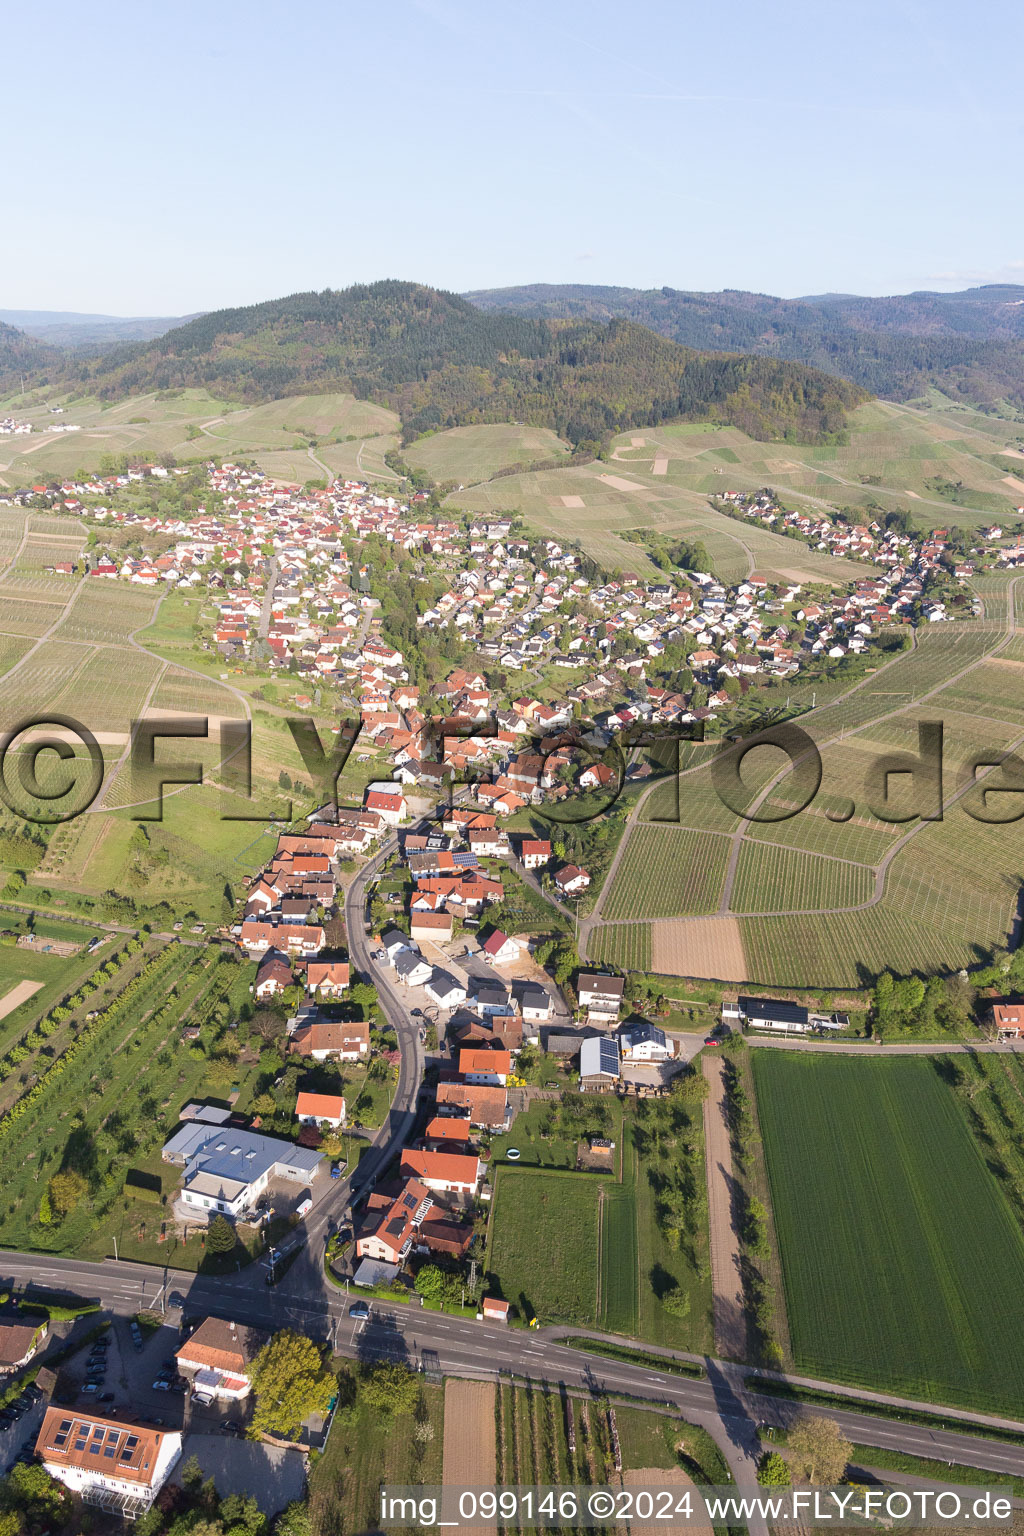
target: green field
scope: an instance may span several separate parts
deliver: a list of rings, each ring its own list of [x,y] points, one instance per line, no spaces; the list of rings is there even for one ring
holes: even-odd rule
[[[1018,1414],[1024,1390],[1024,1347],[1016,1305],[1024,1279],[1024,1237],[974,1141],[956,1098],[941,1076],[941,1062],[920,1058],[854,1060],[828,1055],[758,1050],[752,1061],[781,1257],[794,1362],[803,1374],[869,1386],[919,1398]]]
[[[577,1135],[559,1121],[552,1122],[554,1107],[549,1100],[536,1103],[493,1148],[498,1173],[487,1263],[494,1281],[525,1318],[536,1313],[543,1322],[585,1324],[675,1348],[703,1350],[711,1347],[705,1180],[698,1106],[694,1117],[676,1100],[621,1106],[605,1099],[612,1118],[599,1130],[616,1144],[613,1174],[576,1173]],[[668,1208],[687,1210],[689,1218],[681,1241],[672,1240],[665,1224]],[[676,1287],[689,1296],[689,1310],[683,1317],[668,1311],[659,1298]],[[508,1145],[519,1147],[523,1161],[510,1165],[501,1160]]]
[[[501,1167],[495,1180],[494,1207],[487,1262],[492,1284],[527,1318],[537,1315],[542,1323],[593,1323],[597,1313],[597,1265],[600,1181],[594,1176],[547,1173],[533,1170]]]

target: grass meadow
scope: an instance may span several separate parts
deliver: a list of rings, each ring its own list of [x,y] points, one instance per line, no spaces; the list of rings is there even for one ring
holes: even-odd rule
[[[510,1133],[495,1141],[493,1153],[497,1175],[487,1262],[493,1281],[525,1318],[536,1314],[542,1321],[585,1325],[667,1346],[700,1351],[711,1347],[709,1273],[696,1261],[707,1254],[706,1210],[698,1199],[696,1229],[685,1244],[672,1245],[659,1219],[659,1192],[670,1185],[684,1165],[695,1189],[703,1192],[705,1180],[701,1137],[665,1107],[640,1113],[645,1107],[604,1100],[612,1119],[600,1131],[616,1143],[614,1170],[608,1175],[576,1171],[577,1134],[560,1123],[551,1128],[552,1104],[540,1101],[518,1117]],[[658,1298],[676,1285],[690,1297],[690,1313],[683,1318],[668,1312]],[[641,1157],[633,1126],[648,1128],[655,1117],[665,1122]],[[509,1145],[520,1148],[522,1161],[507,1165],[503,1154]]]
[[[541,1323],[593,1324],[597,1315],[597,1286],[600,1180],[592,1176],[503,1167],[497,1170],[487,1264],[493,1281],[502,1296],[513,1304],[524,1318],[538,1317]]]
[[[935,1058],[862,1059],[759,1050],[752,1060],[781,1260],[795,1367],[802,1373],[937,1401],[1017,1414],[1024,1391],[1024,1338],[1019,1327],[1017,1299],[1024,1283],[1024,1236],[968,1128],[962,1111]]]

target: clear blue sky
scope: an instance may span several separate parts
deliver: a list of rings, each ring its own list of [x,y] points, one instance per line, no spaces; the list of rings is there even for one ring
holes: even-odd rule
[[[110,0],[98,7],[56,3],[11,8],[5,20],[2,306],[171,315],[393,275],[458,290],[538,281],[747,288],[789,296],[831,290],[882,293],[1024,278],[1021,69],[1024,8],[1010,0],[965,8],[948,0],[865,0],[850,7],[816,0],[640,0],[622,5],[603,0],[308,0],[304,5],[258,0],[172,0],[160,7]]]

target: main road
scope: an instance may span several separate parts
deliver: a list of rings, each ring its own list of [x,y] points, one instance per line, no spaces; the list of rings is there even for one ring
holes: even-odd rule
[[[365,1324],[348,1316],[349,1296],[320,1277],[304,1293],[284,1284],[270,1289],[260,1282],[265,1271],[257,1264],[233,1276],[212,1278],[125,1261],[96,1263],[0,1251],[0,1284],[60,1288],[98,1301],[106,1309],[127,1316],[142,1308],[166,1311],[168,1324],[176,1326],[184,1312],[193,1317],[211,1313],[256,1327],[292,1326],[331,1344],[337,1354],[362,1360],[399,1359],[414,1367],[427,1364],[446,1373],[491,1380],[502,1377],[561,1383],[573,1390],[628,1396],[652,1407],[668,1408],[704,1425],[720,1445],[741,1485],[751,1481],[760,1428],[787,1425],[801,1410],[799,1403],[752,1393],[744,1386],[745,1368],[707,1359],[705,1380],[693,1380],[648,1366],[589,1355],[560,1342],[570,1330],[551,1328],[529,1331],[496,1326],[404,1305],[374,1303],[374,1320]],[[1024,1447],[949,1429],[934,1429],[830,1406],[827,1411],[852,1441],[992,1471],[994,1481],[1024,1475]],[[942,1413],[948,1420],[1015,1429],[1024,1437],[1024,1424],[862,1391],[897,1412],[914,1407]],[[673,1360],[672,1353],[647,1345],[644,1352]],[[842,1395],[852,1390],[823,1383],[811,1383]]]

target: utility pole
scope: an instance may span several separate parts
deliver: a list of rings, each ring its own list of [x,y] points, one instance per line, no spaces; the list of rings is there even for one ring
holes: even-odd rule
[[[115,1234],[113,1237],[113,1241],[115,1252],[115,1262],[119,1262],[118,1257],[117,1238]]]

